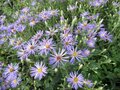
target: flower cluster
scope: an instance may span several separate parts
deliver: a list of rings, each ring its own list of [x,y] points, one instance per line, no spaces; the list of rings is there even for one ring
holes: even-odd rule
[[[71,76],[67,78],[68,83],[71,84],[72,88],[74,88],[76,90],[80,87],[80,88],[84,87],[82,86],[85,85],[89,87],[92,87],[93,85],[93,83],[89,80],[84,79],[83,75],[82,74],[78,74],[78,72],[71,72],[70,75]]]
[[[2,75],[1,81],[2,83],[1,90],[4,90],[10,87],[14,88],[18,86],[16,85],[20,85],[18,84],[22,81],[21,80],[20,76],[18,72],[19,68],[18,64],[14,64],[10,63],[12,64],[7,64],[9,65],[5,67],[4,70],[3,74]]]
[[[80,3],[85,2],[85,0],[78,0],[83,2],[80,2],[76,1],[74,5],[72,4],[66,6],[66,10],[65,11],[60,9],[61,8],[55,8],[51,7],[47,9],[45,8],[41,10],[37,4],[39,2],[44,2],[41,0],[37,1],[35,0],[33,1],[32,1],[30,6],[27,6],[17,11],[17,14],[12,16],[15,20],[11,23],[7,23],[6,25],[5,19],[6,21],[6,16],[2,15],[0,17],[0,44],[1,46],[5,44],[5,42],[7,43],[8,47],[13,49],[12,50],[16,53],[20,63],[24,62],[28,64],[29,66],[29,75],[35,79],[42,80],[49,72],[48,67],[53,68],[51,69],[61,68],[62,67],[66,69],[66,65],[70,67],[73,65],[83,64],[84,66],[83,62],[85,62],[86,58],[89,58],[95,50],[97,46],[97,42],[99,42],[102,40],[106,42],[112,42],[112,36],[103,23],[103,19],[100,18],[100,13],[94,11],[94,15],[91,11],[82,10],[81,5]],[[0,62],[0,70],[3,70],[2,77],[0,80],[3,84],[0,88],[0,90],[3,90],[11,87],[14,88],[18,86],[22,80],[20,79],[21,75],[19,71],[19,64],[15,64],[11,63],[3,69],[3,64],[4,63]],[[71,72],[68,78],[67,77],[67,81],[71,86],[71,87],[77,90],[79,87],[82,88],[85,86],[89,87],[89,88],[93,86],[93,84],[91,80],[86,80],[82,74],[78,74],[78,72]],[[88,5],[93,8],[99,7],[107,3],[109,1],[107,0],[90,0]],[[50,0],[49,3],[53,2],[52,3],[64,2],[67,0]],[[70,12],[71,17],[66,16],[66,12]],[[113,2],[113,6],[118,5],[116,2]],[[37,9],[36,11],[33,9]],[[23,73],[22,70],[21,73]],[[38,10],[40,9],[41,11]],[[38,57],[37,59],[35,58]],[[23,65],[22,68],[24,67]]]
[[[105,4],[108,0],[93,0],[88,3],[92,6],[98,7]]]

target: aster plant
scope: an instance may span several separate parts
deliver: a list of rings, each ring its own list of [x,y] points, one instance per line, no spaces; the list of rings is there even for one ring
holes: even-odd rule
[[[110,76],[105,77],[103,70],[107,73],[107,65],[113,66],[117,65],[109,58],[105,55],[110,47],[114,41],[114,36],[111,29],[115,30],[120,25],[109,25],[109,17],[113,19],[119,17],[119,2],[111,2],[108,0],[31,0],[9,1],[4,2],[2,6],[6,5],[5,8],[12,7],[10,13],[6,12],[2,7],[4,13],[0,17],[0,57],[5,57],[0,59],[0,90],[5,90],[13,88],[19,90],[23,89],[28,90],[68,90],[78,90],[82,89],[87,90],[98,90],[99,85],[104,87],[110,84],[105,82],[105,78],[109,78]],[[107,9],[110,9],[109,2],[112,6],[112,11],[107,11]],[[102,61],[103,58],[107,60],[108,61]],[[109,15],[104,14],[109,12]],[[110,22],[114,23],[113,21]]]

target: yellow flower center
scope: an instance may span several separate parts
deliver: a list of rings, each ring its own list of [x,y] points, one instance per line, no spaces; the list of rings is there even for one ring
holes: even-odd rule
[[[77,52],[73,52],[72,56],[74,56],[74,57],[78,56],[78,53]]]
[[[38,73],[41,73],[42,72],[42,68],[38,68]]]
[[[83,82],[86,84],[90,84],[90,82],[86,80]]]
[[[10,68],[9,71],[12,72],[15,70],[12,68]]]
[[[105,33],[102,33],[101,36],[104,37],[105,35]]]
[[[21,41],[17,41],[17,45],[20,45],[22,42]]]
[[[55,13],[55,11],[52,11],[51,14],[54,15]]]
[[[25,19],[25,16],[20,17],[23,19]]]
[[[73,81],[76,83],[78,82],[78,78],[76,76]]]
[[[85,26],[87,26],[87,22],[86,22],[82,24]]]
[[[11,44],[13,45],[15,41],[16,40],[11,40]]]
[[[69,36],[67,35],[69,34],[65,34],[65,37]]]
[[[64,31],[68,29],[68,27],[66,25],[63,29]]]
[[[78,33],[81,33],[80,29],[79,31],[78,29]]]
[[[50,45],[46,44],[46,48],[50,48]]]
[[[69,45],[69,42],[64,43],[67,45]]]
[[[49,18],[45,15],[43,15],[43,18],[45,19]]]
[[[17,82],[16,78],[15,80],[12,81],[16,84]]]
[[[35,24],[35,20],[33,20],[32,19],[31,24]]]

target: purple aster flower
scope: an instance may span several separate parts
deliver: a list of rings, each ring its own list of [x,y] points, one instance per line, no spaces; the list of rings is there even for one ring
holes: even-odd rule
[[[85,21],[82,23],[79,22],[77,28],[77,29],[82,30],[86,30],[87,31],[91,30],[96,29],[96,24],[91,24],[86,22],[88,21]]]
[[[98,34],[100,37],[100,38],[104,39],[107,33],[107,31],[105,31],[105,28],[101,28],[100,32],[98,32]]]
[[[93,84],[91,80],[84,80],[84,84],[88,86],[89,88],[93,86]]]
[[[50,66],[51,65],[53,65],[54,69],[56,67],[58,67],[62,64],[63,66],[64,62],[65,62],[69,61],[67,59],[70,57],[66,56],[67,54],[64,49],[60,50],[59,48],[58,54],[54,49],[53,51],[53,55],[52,53],[49,59]]]
[[[85,13],[84,11],[81,15],[80,13],[80,16],[85,17],[89,15],[89,12],[87,10]]]
[[[25,14],[20,14],[18,20],[19,23],[24,22],[26,22],[28,20],[28,16]]]
[[[21,24],[18,24],[16,27],[16,31],[21,32],[23,32],[25,30],[26,26]]]
[[[77,72],[71,72],[70,75],[71,76],[67,78],[67,81],[72,87],[73,88],[76,90],[80,87],[81,89],[83,86],[84,76],[83,78],[82,74],[78,74]]]
[[[61,31],[65,33],[70,33],[70,26],[69,26],[65,24],[66,25],[62,25],[60,28]]]
[[[33,0],[31,4],[33,6],[35,6],[37,2],[35,1],[37,0]]]
[[[86,31],[91,30],[92,30],[96,29],[97,25],[95,24],[88,24],[88,30]]]
[[[43,62],[39,63],[38,62],[34,64],[36,65],[33,67],[32,66],[30,70],[32,71],[30,73],[32,77],[35,77],[33,78],[41,80],[47,73],[47,68]]]
[[[2,90],[5,90],[10,88],[10,84],[9,86],[10,82],[9,84],[10,81],[7,81],[3,78]]]
[[[63,33],[60,34],[61,40],[63,40],[67,38],[71,38],[73,36],[70,32],[70,30],[66,29],[68,30],[64,30]]]
[[[15,77],[17,77],[18,69],[19,69],[18,64],[11,64],[13,63],[9,64],[8,65],[5,69],[3,73],[3,77],[6,78],[7,81],[9,81],[13,79]]]
[[[30,8],[29,7],[25,7],[20,11],[23,13],[27,14],[30,10]]]
[[[23,39],[21,38],[15,38],[17,39],[13,39],[14,44],[12,45],[14,45],[13,48],[13,49],[17,49],[21,48],[21,47],[24,43],[23,44]],[[14,42],[14,40],[15,40],[15,41]],[[11,41],[10,40],[10,42],[11,42]]]
[[[16,26],[24,22],[20,21],[20,18],[18,19],[15,21],[14,20],[14,24],[16,24]]]
[[[14,33],[15,35],[16,31],[16,24],[10,24],[7,29],[8,33]]]
[[[51,18],[51,15],[49,11],[43,11],[38,15],[40,19],[40,20],[45,21]]]
[[[3,31],[7,30],[7,27],[3,25],[0,25],[0,31]]]
[[[81,52],[82,56],[83,57],[88,57],[90,54],[90,50],[86,49],[82,50],[82,54]]]
[[[39,46],[38,47],[39,51],[41,55],[43,54],[47,55],[51,50],[53,50],[55,45],[54,44],[52,38],[50,39],[43,39],[42,42],[38,43],[41,45]]]
[[[89,3],[91,6],[98,7],[107,3],[108,0],[92,0],[94,1],[90,1]]]
[[[5,34],[0,34],[0,39],[6,36],[5,35]]]
[[[26,60],[28,58],[29,54],[24,47],[21,47],[17,52],[17,54],[21,61],[22,60]]]
[[[58,16],[59,12],[59,10],[55,9],[57,10],[49,10],[50,15],[53,16]]]
[[[87,44],[90,48],[94,48],[95,47],[96,39],[97,38],[92,38],[90,39],[86,42]]]
[[[14,46],[16,39],[17,38],[10,38],[9,41],[9,45]]]
[[[101,6],[101,2],[100,4],[99,0],[92,0],[94,1],[90,1],[89,4],[92,6],[96,6],[94,7]]]
[[[72,64],[73,64],[75,60],[76,60],[80,61],[81,57],[81,50],[77,50],[77,48],[73,48],[73,47],[69,49],[68,52],[68,56],[69,54],[71,58],[70,61]]]
[[[82,22],[84,23],[79,22],[77,28],[79,29],[88,30],[89,29],[89,25],[87,21]]]
[[[37,32],[31,39],[33,41],[37,43],[39,39],[43,36],[43,31],[40,30],[38,31]]]
[[[90,15],[86,17],[88,20],[93,20],[98,18],[99,17],[99,13],[95,14],[97,15]]]
[[[37,43],[32,40],[30,40],[26,43],[25,47],[26,51],[30,54],[35,54],[35,53],[37,49],[36,46],[37,48]]]
[[[7,90],[9,87],[9,85],[4,85],[6,84],[0,86],[0,90]]]
[[[81,29],[77,27],[78,28],[74,28],[76,29],[74,30],[76,35],[81,34],[82,30],[83,29]]]
[[[0,45],[4,44],[6,42],[8,38],[7,38],[6,34],[0,34]]]
[[[26,26],[21,24],[16,23],[14,24],[10,24],[7,29],[8,31],[8,33],[16,33],[18,31],[19,32],[23,32],[21,31],[25,30]]]
[[[66,38],[63,40],[62,41],[64,48],[68,50],[69,49],[73,47],[74,44],[75,46],[75,42],[73,38],[71,36],[70,38]]]
[[[106,31],[105,31],[104,27],[103,29],[102,27],[100,32],[98,32],[99,37],[103,40],[106,41],[107,40],[111,42],[113,41],[110,39],[112,39],[112,35],[109,35],[111,34]]]
[[[21,79],[19,77],[14,79],[10,82],[10,86],[13,88],[16,88],[19,84],[21,81]]]
[[[96,26],[94,24],[92,28],[91,26],[91,29],[87,31],[87,36],[90,40],[90,38],[95,38],[97,34],[96,29],[95,31]]]
[[[58,31],[58,29],[55,30],[55,28],[49,28],[48,32],[47,30],[46,32],[46,36],[54,36]]]
[[[29,25],[33,27],[35,24],[39,22],[39,20],[37,18],[31,17],[29,19]]]
[[[112,42],[112,35],[109,33],[107,33],[106,38],[109,42]]]

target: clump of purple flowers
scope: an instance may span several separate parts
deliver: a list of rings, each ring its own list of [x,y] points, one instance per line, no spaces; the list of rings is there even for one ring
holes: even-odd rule
[[[49,71],[48,69],[49,65],[53,67],[52,69],[61,69],[61,67],[67,70],[66,66],[71,66],[79,64],[83,64],[83,59],[88,58],[93,52],[96,47],[99,40],[100,39],[106,41],[112,42],[112,36],[106,29],[102,23],[102,20],[99,20],[100,13],[95,12],[94,14],[90,12],[82,10],[80,10],[82,5],[80,3],[80,6],[76,0],[75,5],[71,4],[70,3],[67,7],[65,12],[70,12],[72,16],[70,16],[70,21],[69,19],[64,12],[64,10],[58,9],[51,7],[48,9],[45,8],[37,12],[33,10],[35,9],[39,9],[39,2],[35,0],[31,2],[31,6],[29,7],[27,6],[16,12],[17,15],[12,16],[16,19],[11,23],[5,23],[6,16],[2,15],[1,17],[0,15],[0,44],[2,47],[2,44],[9,42],[9,48],[12,48],[16,52],[19,59],[20,59],[20,64],[24,62],[30,65],[29,67],[30,69],[30,76],[36,79],[42,80],[42,78],[46,76]],[[4,83],[2,87],[0,87],[0,90],[4,90],[10,88],[10,87],[15,88],[19,85],[21,81],[22,81],[20,77],[23,74],[19,74],[19,64],[12,64],[14,63],[9,64],[4,68],[3,69],[3,64],[4,63],[0,62],[0,70],[3,70],[2,77],[0,80]],[[67,77],[67,82],[76,90],[85,86],[90,88],[94,85],[93,84],[91,80],[85,79],[83,75],[78,73],[79,72],[71,72],[68,78]],[[101,7],[106,4],[109,0],[90,0],[89,3],[90,7],[94,8]],[[54,3],[59,3],[57,2],[61,0],[54,1],[56,0],[50,0],[49,3],[53,2]],[[35,62],[36,58],[40,58],[40,61],[36,61]],[[82,1],[85,5],[86,1],[84,0],[79,0]],[[115,2],[113,2],[113,5],[119,5]],[[77,11],[80,11],[79,15],[76,15]],[[44,3],[42,2],[45,0],[40,0],[38,1]],[[49,61],[49,64],[44,63]],[[67,0],[65,0],[60,1],[63,2]],[[33,64],[34,62],[34,66],[30,66]],[[41,28],[40,26],[42,26],[42,30]],[[37,6],[38,3],[38,8]],[[75,67],[70,67],[73,68]]]
[[[4,88],[6,89],[10,87],[15,88],[20,84],[21,80],[20,76],[18,72],[19,68],[18,64],[11,64],[13,63],[9,64],[8,65],[4,70],[3,74],[2,75],[3,81],[1,81],[5,83],[3,84],[2,89],[6,84],[8,85]]]
[[[112,35],[106,31],[105,32],[105,28],[101,28],[101,29],[98,34],[101,39],[105,41],[107,41],[107,40],[111,42],[112,42]]]
[[[92,6],[98,7],[107,3],[108,0],[93,0],[88,3]]]
[[[84,84],[89,87],[92,87],[93,85],[93,83],[89,80],[84,79],[83,75],[82,74],[78,74],[78,72],[71,72],[68,78],[67,77],[67,81],[71,86],[73,88],[76,90],[78,90],[79,86],[80,88],[84,88],[83,87]]]
[[[58,12],[60,11],[57,10],[45,10],[41,12],[41,14],[40,12],[38,16],[40,20],[44,21],[48,20],[52,17],[54,16],[58,16]]]

